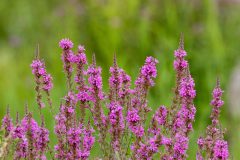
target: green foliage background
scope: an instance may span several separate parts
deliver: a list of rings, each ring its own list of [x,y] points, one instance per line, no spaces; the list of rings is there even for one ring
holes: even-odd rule
[[[239,52],[240,48],[239,42],[240,38],[240,3],[236,1],[190,0],[81,0],[41,0],[37,1],[29,0],[0,0],[0,105],[0,118],[2,118],[7,105],[10,105],[12,117],[18,111],[22,117],[24,113],[24,104],[27,102],[35,117],[39,119],[39,115],[34,97],[35,95],[33,77],[29,66],[34,55],[36,44],[40,43],[40,54],[45,61],[49,72],[54,76],[54,88],[52,92],[53,104],[57,111],[61,99],[66,93],[65,81],[60,58],[61,51],[58,46],[58,41],[65,37],[72,39],[76,47],[79,43],[84,45],[89,59],[94,52],[97,58],[97,63],[103,67],[104,90],[107,90],[108,69],[112,62],[114,52],[116,51],[119,65],[123,68],[134,78],[137,74],[140,66],[144,63],[145,57],[150,55],[156,57],[159,61],[156,85],[151,91],[149,98],[151,108],[156,109],[160,104],[171,105],[172,89],[174,87],[173,52],[178,46],[180,31],[185,34],[185,48],[188,53],[188,58],[191,68],[191,72],[196,83],[197,95],[196,101],[197,113],[194,126],[195,130],[191,137],[189,159],[195,159],[197,137],[204,133],[205,126],[209,123],[211,91],[215,85],[216,77],[220,77],[223,87],[226,92],[232,68],[239,60],[240,56]],[[228,130],[226,136],[230,143],[233,159],[240,158],[239,151],[240,137],[237,126],[239,119],[232,118],[228,110],[228,102],[225,96],[226,105],[222,109],[221,122]],[[44,113],[47,120],[47,126],[53,130],[54,121],[49,111],[45,108]],[[93,154],[98,156],[98,150],[94,150]]]

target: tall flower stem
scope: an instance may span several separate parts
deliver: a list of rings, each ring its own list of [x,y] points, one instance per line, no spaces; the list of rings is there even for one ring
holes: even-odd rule
[[[96,66],[96,61],[95,56],[93,53],[92,63],[89,67],[87,71],[88,76],[88,81],[90,85],[90,87],[89,89],[91,98],[90,98],[93,104],[92,109],[91,109],[96,127],[99,132],[99,140],[100,146],[104,154],[104,156],[107,156],[106,149],[107,145],[106,138],[108,122],[103,112],[103,109],[101,105],[101,101],[104,99],[104,95],[102,91],[102,85],[101,68]]]
[[[35,53],[35,58],[32,62],[31,66],[32,70],[32,74],[34,75],[35,79],[36,87],[35,85],[35,90],[37,94],[36,100],[39,108],[40,115],[42,115],[41,112],[41,110],[45,105],[42,100],[42,91],[44,91],[45,92],[47,96],[47,100],[50,107],[51,113],[52,111],[52,102],[50,96],[50,90],[51,90],[53,86],[52,79],[51,75],[47,73],[45,65],[43,60],[40,60],[39,51],[39,45],[37,45],[36,54]]]
[[[205,159],[218,159],[227,160],[229,157],[228,143],[224,139],[224,132],[223,132],[221,127],[219,121],[220,108],[223,106],[224,102],[222,99],[223,90],[220,87],[220,82],[218,78],[217,80],[216,86],[214,89],[212,93],[213,98],[211,102],[212,107],[212,111],[210,116],[212,123],[207,127],[206,132],[206,136],[204,137],[200,137],[198,140],[198,151],[197,156],[198,160],[202,160],[203,158],[203,154],[205,151]]]
[[[73,70],[71,62],[72,62],[73,54],[72,50],[70,49],[73,47],[73,43],[68,39],[62,39],[59,43],[59,45],[62,49],[63,50],[62,55],[62,60],[64,64],[64,70],[67,78],[67,82],[68,90],[72,90],[72,80],[71,82],[72,72]]]

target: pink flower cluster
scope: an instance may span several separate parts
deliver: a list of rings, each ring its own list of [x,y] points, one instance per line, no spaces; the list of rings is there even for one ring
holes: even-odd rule
[[[9,111],[3,120],[3,126],[6,127],[5,130],[6,131],[5,136],[6,138],[9,137],[13,140],[16,140],[15,146],[16,148],[13,153],[14,153],[13,157],[15,158],[13,159],[40,159],[45,160],[46,158],[46,153],[49,141],[49,132],[44,126],[44,121],[42,121],[42,125],[40,127],[37,123],[32,117],[32,113],[26,113],[24,117],[21,122],[18,122],[18,117],[15,126],[9,118]]]
[[[149,124],[147,123],[150,116],[151,107],[148,102],[149,90],[155,85],[154,81],[157,77],[157,68],[158,60],[150,56],[146,58],[144,65],[141,68],[132,89],[131,77],[122,69],[118,66],[116,56],[114,55],[113,65],[110,67],[109,88],[107,93],[103,91],[102,68],[96,64],[95,54],[93,56],[92,63],[88,64],[85,48],[80,44],[76,52],[73,51],[73,43],[68,39],[62,39],[59,43],[62,53],[63,68],[67,79],[67,91],[61,101],[58,113],[55,116],[54,134],[57,141],[52,151],[49,145],[49,131],[45,126],[42,113],[42,123],[38,126],[38,122],[34,120],[33,115],[27,111],[21,122],[17,121],[14,126],[9,111],[3,119],[1,128],[4,130],[4,138],[12,140],[17,143],[9,143],[15,147],[14,155],[14,159],[18,160],[23,159],[48,159],[46,156],[48,152],[52,159],[66,160],[85,160],[96,157],[91,157],[91,149],[99,146],[100,152],[96,158],[105,159],[121,159],[144,160],[151,160],[157,155],[163,160],[183,160],[188,158],[187,152],[190,140],[189,136],[193,129],[193,124],[196,112],[196,108],[194,104],[194,100],[196,96],[195,83],[190,73],[188,62],[185,58],[188,53],[184,50],[183,41],[181,37],[179,48],[174,53],[175,58],[174,63],[174,68],[176,72],[176,86],[174,92],[174,98],[170,107],[162,105],[153,114]],[[220,109],[224,102],[221,98],[223,92],[218,81],[213,93],[213,100],[210,102],[213,107],[211,115],[212,124],[207,127],[205,136],[198,139],[198,151],[195,157],[199,160],[208,159],[216,160],[220,159],[225,160],[229,159],[228,143],[224,139],[224,134],[220,127],[219,119]],[[49,92],[52,88],[52,77],[46,71],[44,62],[37,57],[31,64],[32,72],[35,77],[37,97],[37,102],[41,111],[43,104],[41,91],[45,91],[50,104],[50,96]]]
[[[32,72],[35,76],[40,78],[41,76],[42,78],[42,86],[43,84],[42,89],[45,91],[49,91],[51,90],[53,86],[52,79],[51,75],[46,72],[45,66],[44,62],[38,59],[37,60],[33,60],[32,65],[31,63],[32,71]]]
[[[127,118],[128,123],[129,127],[130,130],[138,137],[142,137],[144,134],[144,129],[142,125],[141,124],[141,118],[138,113],[138,110],[133,108],[134,109],[131,109],[128,111]]]
[[[220,112],[220,109],[224,103],[221,99],[222,94],[223,92],[220,87],[220,83],[217,79],[217,84],[212,93],[213,99],[211,102],[212,108],[212,112],[210,117],[212,121],[212,122],[207,128],[205,137],[200,137],[198,140],[198,148],[197,159],[199,160],[203,159],[203,155],[205,151],[205,158],[210,159],[216,160],[220,159],[223,160],[227,160],[229,157],[228,142],[224,140],[224,136],[223,138],[224,133],[222,130],[218,120]]]
[[[2,129],[4,129],[5,133],[4,134],[5,137],[8,137],[12,130],[13,130],[14,126],[12,120],[11,116],[10,118],[9,107],[7,110],[7,114],[3,117],[2,122],[1,130]]]
[[[188,66],[188,63],[184,58],[187,54],[183,47],[183,43],[181,38],[180,42],[180,46],[179,47],[174,53],[175,58],[174,63],[174,69],[180,72],[184,71]]]
[[[35,89],[37,93],[37,102],[39,106],[40,109],[44,107],[45,106],[43,102],[42,103],[42,98],[41,91],[45,91],[47,95],[49,105],[51,106],[50,93],[51,88],[52,90],[53,85],[52,81],[52,77],[51,75],[47,73],[44,62],[37,57],[36,58],[36,59],[32,61],[31,67],[32,69],[32,73],[35,77],[35,81],[36,85]]]
[[[84,127],[80,124],[79,126],[74,126],[73,128],[69,128],[67,133],[65,134],[66,136],[64,140],[63,138],[64,143],[62,142],[56,145],[55,148],[56,152],[55,157],[58,159],[82,159],[84,160],[88,158],[90,154],[90,151],[94,143],[95,139],[92,135],[93,129],[91,128],[82,128]],[[65,146],[64,148],[65,144],[68,144],[68,150],[66,150]],[[64,134],[60,135],[63,136],[64,136]]]
[[[154,86],[154,82],[153,79],[156,78],[157,74],[156,64],[158,63],[158,60],[154,59],[156,58],[151,57],[147,57],[145,61],[145,63],[143,67],[141,69],[140,74],[138,78],[135,83],[136,86],[141,85]]]

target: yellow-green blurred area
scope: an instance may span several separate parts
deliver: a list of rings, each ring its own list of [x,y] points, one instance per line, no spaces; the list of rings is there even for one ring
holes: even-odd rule
[[[231,74],[234,66],[240,62],[240,0],[234,0],[152,0],[41,0],[37,1],[29,0],[0,0],[0,7],[0,112],[0,119],[4,116],[7,104],[14,118],[17,111],[23,116],[24,112],[24,104],[28,104],[35,117],[39,120],[39,114],[35,100],[34,79],[31,73],[30,64],[34,56],[36,45],[40,44],[40,56],[45,60],[47,68],[54,78],[54,87],[51,93],[56,112],[62,98],[66,93],[66,82],[60,57],[61,53],[58,43],[61,38],[69,37],[74,43],[76,52],[78,43],[85,46],[87,56],[90,60],[92,53],[96,54],[97,62],[103,69],[104,91],[108,90],[109,67],[112,65],[113,53],[117,54],[119,66],[124,68],[134,81],[140,67],[144,62],[146,56],[154,56],[159,60],[158,69],[158,76],[156,80],[156,86],[151,89],[149,97],[149,104],[154,110],[162,104],[170,106],[172,98],[172,91],[175,81],[175,74],[173,68],[173,52],[178,46],[179,36],[182,31],[185,36],[185,48],[188,53],[187,58],[190,64],[191,72],[196,84],[197,96],[195,102],[197,109],[196,119],[189,149],[189,159],[194,159],[197,148],[196,142],[199,135],[204,135],[206,126],[210,123],[209,117],[211,110],[209,103],[211,99],[211,92],[215,85],[216,78],[220,77],[222,87],[225,91],[224,99],[226,103],[222,109],[221,116],[222,127],[227,128],[226,137],[230,144],[231,156],[235,159],[240,159],[240,130],[239,119],[233,117],[230,111],[229,102],[227,97]],[[53,131],[54,120],[46,107],[44,111],[47,127],[51,129],[52,146],[55,142]],[[93,155],[99,155],[94,147]]]

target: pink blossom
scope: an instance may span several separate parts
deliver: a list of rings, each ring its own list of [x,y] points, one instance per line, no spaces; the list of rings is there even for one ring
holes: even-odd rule
[[[16,149],[14,154],[14,158],[16,159],[27,158],[28,152],[28,141],[26,137],[25,136],[20,139],[18,145],[17,143]]]
[[[227,160],[229,156],[228,147],[228,143],[226,141],[222,140],[217,140],[216,142],[213,151],[214,149],[214,159],[217,159],[215,160],[219,159],[223,160]]]
[[[160,106],[157,110],[154,116],[154,118],[158,123],[160,125],[164,125],[166,122],[166,120],[168,112],[165,106]]]
[[[174,158],[179,159],[186,154],[186,152],[188,148],[188,142],[189,142],[188,138],[178,133],[177,133],[175,137],[176,141],[176,143],[174,145],[174,153],[175,151],[174,156]]]
[[[5,137],[7,137],[14,128],[12,121],[12,118],[10,116],[9,110],[8,108],[7,113],[2,120],[2,124],[1,128],[5,130]]]
[[[73,43],[67,38],[63,39],[59,42],[59,45],[62,49],[67,50],[72,48],[73,47]]]
[[[137,110],[133,108],[134,109],[129,110],[127,114],[127,117],[126,118],[129,125],[130,130],[138,137],[142,137],[144,133],[144,129],[142,125],[141,127],[140,120],[141,120]]]
[[[184,78],[181,80],[179,92],[181,97],[191,98],[192,99],[196,96],[196,92],[194,88],[195,86],[195,84],[192,78],[190,77],[192,76],[186,76],[188,77]]]
[[[147,57],[145,61],[145,63],[143,67],[141,69],[140,74],[135,83],[135,85],[138,85],[136,86],[143,84],[149,85],[150,86],[154,86],[153,78],[156,78],[157,74],[156,64],[158,63],[158,60],[154,59],[156,58],[151,57]]]
[[[78,128],[73,127],[75,128],[70,128],[68,132],[67,131],[68,140],[69,144],[74,146],[74,147],[79,145],[80,143],[80,134],[82,133],[80,129]]]
[[[52,78],[50,74],[47,74],[43,76],[43,89],[46,91],[50,91],[52,88],[53,87]]]

